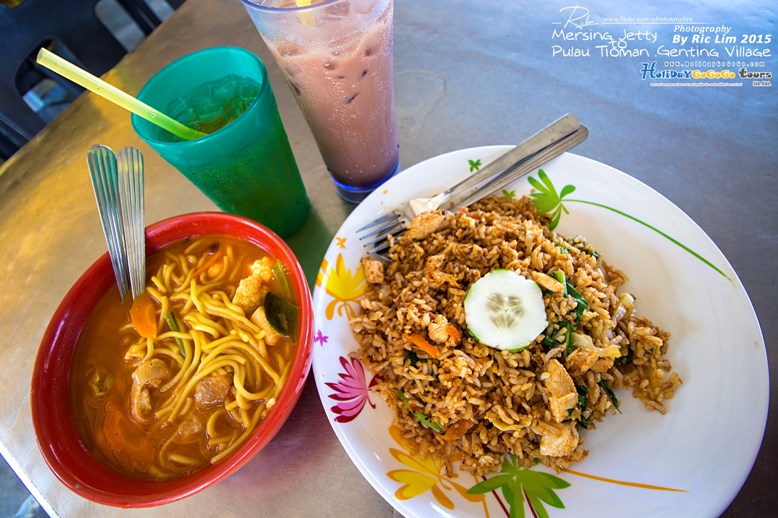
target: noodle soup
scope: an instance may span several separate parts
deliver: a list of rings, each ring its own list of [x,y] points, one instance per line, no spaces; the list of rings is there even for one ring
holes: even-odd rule
[[[297,309],[282,266],[256,245],[226,237],[204,237],[172,244],[147,260],[149,273],[146,292],[134,301],[121,303],[115,286],[103,296],[79,338],[72,369],[71,396],[80,438],[93,456],[111,469],[134,478],[161,480],[183,476],[218,462],[241,445],[273,407],[288,377],[296,350]]]

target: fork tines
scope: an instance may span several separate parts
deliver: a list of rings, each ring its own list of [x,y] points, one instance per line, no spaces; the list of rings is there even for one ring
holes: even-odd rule
[[[370,231],[359,237],[362,244],[369,254],[378,253],[388,248],[388,244],[387,239],[388,235],[403,231],[407,228],[410,222],[399,210],[394,210],[389,213],[363,226],[356,230],[357,234],[368,231]]]

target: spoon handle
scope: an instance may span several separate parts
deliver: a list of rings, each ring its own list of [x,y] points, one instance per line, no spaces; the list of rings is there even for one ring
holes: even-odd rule
[[[118,165],[119,195],[122,218],[122,226],[126,247],[129,278],[133,299],[142,294],[145,289],[145,274],[146,270],[145,257],[144,193],[144,162],[142,153],[138,149],[131,147],[123,147],[117,155]]]
[[[119,198],[117,166],[116,157],[111,149],[103,145],[92,145],[87,152],[87,163],[104,235],[106,240],[110,257],[121,299],[125,298],[129,288],[129,280],[127,270],[127,261],[124,251],[125,247],[122,232],[122,221]]]

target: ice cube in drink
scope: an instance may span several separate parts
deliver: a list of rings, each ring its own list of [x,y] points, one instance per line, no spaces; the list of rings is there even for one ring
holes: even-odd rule
[[[252,79],[234,74],[230,74],[221,78],[201,84],[192,91],[171,101],[167,108],[167,114],[173,118],[186,125],[208,134],[222,128],[244,113],[257,98],[261,89],[260,83]],[[169,134],[167,141],[173,141],[178,138]]]

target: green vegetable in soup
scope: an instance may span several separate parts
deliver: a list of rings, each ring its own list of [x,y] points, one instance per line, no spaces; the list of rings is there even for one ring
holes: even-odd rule
[[[271,292],[265,296],[264,306],[265,314],[268,321],[273,328],[280,333],[291,338],[296,342],[297,334],[296,324],[299,311],[298,306],[286,299]]]

